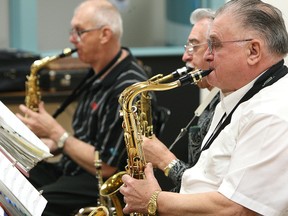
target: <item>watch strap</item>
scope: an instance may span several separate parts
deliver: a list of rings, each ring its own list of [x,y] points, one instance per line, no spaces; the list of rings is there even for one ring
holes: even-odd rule
[[[66,141],[70,135],[68,132],[64,132],[59,139],[57,143],[58,150],[59,149],[63,149],[64,145]]]
[[[158,196],[161,191],[155,190],[157,191],[154,191],[150,198],[148,205],[148,214],[152,216],[155,216],[157,212],[157,200]]]
[[[166,177],[167,175],[167,178],[171,169],[179,160],[180,159],[175,159],[173,160],[164,168],[164,173]]]

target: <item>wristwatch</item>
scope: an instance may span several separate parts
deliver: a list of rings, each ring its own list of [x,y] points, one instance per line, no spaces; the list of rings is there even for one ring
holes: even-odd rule
[[[157,198],[160,192],[161,191],[157,191],[153,192],[153,193],[149,201],[148,206],[148,214],[152,216],[156,215],[157,209]]]
[[[57,143],[58,150],[59,149],[63,149],[64,145],[66,141],[70,135],[68,132],[64,132],[60,138],[59,139]]]
[[[175,159],[173,160],[164,168],[164,173],[166,177],[167,175],[167,178],[171,169],[179,160],[180,159]]]

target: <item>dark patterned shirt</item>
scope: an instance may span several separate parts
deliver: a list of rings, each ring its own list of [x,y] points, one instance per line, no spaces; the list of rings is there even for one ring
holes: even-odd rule
[[[123,136],[122,122],[123,120],[119,115],[120,105],[118,101],[119,96],[125,88],[137,82],[143,81],[148,79],[146,72],[137,64],[135,58],[130,54],[126,58],[110,71],[103,80],[96,79],[82,94],[73,117],[73,121],[74,137],[92,145],[98,150],[99,150],[102,161],[112,166],[120,166],[124,168],[125,164],[119,165],[119,155],[125,151],[125,144]],[[64,175],[69,175],[73,176],[86,171],[76,164],[69,156],[64,154],[60,162]]]
[[[212,100],[200,116],[196,125],[189,128],[188,139],[188,163],[186,163],[180,160],[170,169],[168,177],[172,180],[176,187],[171,190],[172,191],[179,192],[180,189],[182,176],[185,170],[195,165],[198,160],[200,156],[201,150],[201,145],[204,138],[210,126],[214,112],[216,106],[220,100],[220,94],[218,93]]]

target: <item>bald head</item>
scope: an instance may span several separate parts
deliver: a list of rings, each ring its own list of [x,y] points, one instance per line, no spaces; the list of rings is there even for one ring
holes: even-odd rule
[[[105,26],[109,26],[114,35],[120,40],[122,36],[123,32],[123,28],[122,19],[120,14],[117,8],[110,2],[106,0],[89,0],[82,2],[75,10],[74,14],[83,14],[83,16],[86,16],[87,22],[91,22],[91,25],[93,25],[96,27]]]

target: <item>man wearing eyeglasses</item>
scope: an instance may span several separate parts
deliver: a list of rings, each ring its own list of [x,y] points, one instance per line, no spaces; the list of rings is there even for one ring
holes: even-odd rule
[[[194,165],[197,161],[200,155],[200,149],[202,141],[208,130],[213,116],[215,107],[219,101],[219,95],[213,91],[211,94],[211,100],[200,116],[196,125],[190,126],[188,129],[189,134],[188,151],[188,159],[187,163],[178,159],[172,152],[171,147],[169,149],[155,137],[152,139],[144,139],[143,147],[145,154],[146,160],[152,163],[154,167],[161,169],[167,177],[169,177],[173,182],[175,186],[171,191],[179,191],[180,189],[182,176],[185,170]],[[209,9],[203,8],[195,9],[191,14],[190,19],[191,24],[194,24],[188,37],[187,43],[184,46],[185,51],[182,57],[183,62],[185,62],[187,67],[190,67],[205,70],[209,69],[209,63],[204,60],[204,54],[208,47],[207,40],[208,29],[214,17],[215,12]],[[213,88],[207,81],[205,77],[197,84],[200,89],[208,89],[209,91]]]
[[[120,42],[122,34],[122,21],[119,11],[107,0],[91,0],[82,2],[76,9],[71,22],[70,41],[76,47],[80,60],[91,65],[91,69],[83,84],[73,96],[79,98],[77,108],[74,114],[72,123],[74,134],[68,134],[64,128],[50,115],[45,110],[42,102],[39,106],[39,113],[33,112],[23,105],[19,106],[22,112],[28,114],[28,119],[18,113],[19,118],[33,130],[49,146],[52,153],[60,151],[64,154],[59,163],[54,164],[42,162],[31,170],[29,179],[37,189],[43,190],[43,196],[49,201],[42,215],[52,215],[65,216],[75,214],[74,210],[78,210],[83,207],[90,206],[97,206],[97,201],[99,197],[99,186],[96,175],[95,158],[95,151],[99,152],[99,159],[103,161],[100,165],[101,170],[97,172],[104,181],[118,171],[123,170],[127,160],[122,124],[123,119],[119,116],[120,105],[117,100],[125,88],[137,82],[146,81],[148,77],[144,70],[138,65],[136,60],[127,48],[122,48]],[[122,153],[124,160],[120,161]]]
[[[124,213],[133,212],[149,213],[168,216],[177,215],[225,215],[229,216],[240,215],[250,216],[254,215],[277,216],[288,216],[288,183],[288,173],[284,168],[288,163],[288,111],[287,93],[288,89],[288,69],[284,64],[284,58],[288,52],[288,33],[280,10],[260,0],[231,0],[216,12],[216,16],[212,23],[208,36],[208,48],[205,54],[205,58],[209,63],[212,71],[207,77],[207,81],[212,85],[221,89],[221,101],[216,107],[210,128],[202,143],[202,152],[197,164],[183,173],[180,193],[174,193],[162,191],[153,175],[152,165],[148,164],[145,170],[146,179],[138,180],[126,175],[122,176],[125,186],[120,189],[127,205],[124,209]]]

